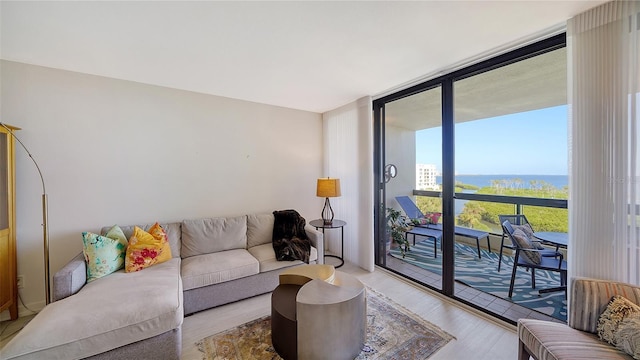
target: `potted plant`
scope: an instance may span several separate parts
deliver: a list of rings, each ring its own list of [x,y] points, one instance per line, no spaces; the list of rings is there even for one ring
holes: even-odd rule
[[[409,223],[404,215],[399,210],[392,208],[386,208],[386,214],[387,230],[390,240],[398,244],[400,248],[403,257],[405,257],[406,253],[410,248],[410,244],[406,237],[405,238],[405,233],[410,230],[412,226]]]

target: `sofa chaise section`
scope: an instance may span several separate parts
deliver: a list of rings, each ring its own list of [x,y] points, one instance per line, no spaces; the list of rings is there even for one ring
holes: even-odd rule
[[[76,294],[54,302],[48,305],[11,340],[11,346],[3,348],[2,359],[82,359],[103,353],[144,340],[158,336],[162,337],[163,348],[161,353],[154,349],[150,349],[151,353],[164,359],[179,359],[181,347],[181,327],[183,319],[183,293],[179,270],[181,261],[178,257],[136,273],[126,273],[122,270],[87,284]]]

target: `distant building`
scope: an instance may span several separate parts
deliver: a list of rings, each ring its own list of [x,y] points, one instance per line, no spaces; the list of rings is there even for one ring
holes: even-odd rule
[[[416,188],[419,190],[437,190],[436,177],[437,175],[436,166],[432,164],[416,164]]]

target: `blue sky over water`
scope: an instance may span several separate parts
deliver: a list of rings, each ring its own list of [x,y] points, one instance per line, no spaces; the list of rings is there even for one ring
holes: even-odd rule
[[[456,143],[456,174],[515,174],[568,175],[567,105],[553,107],[457,124],[455,129]],[[438,170],[442,170],[441,149],[441,127],[416,132],[416,162],[423,164],[435,164]]]

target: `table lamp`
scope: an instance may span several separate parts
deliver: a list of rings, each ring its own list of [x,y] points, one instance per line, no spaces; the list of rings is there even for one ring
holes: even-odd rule
[[[332,209],[330,204],[329,197],[338,197],[341,195],[340,190],[340,179],[325,178],[321,178],[317,180],[317,188],[316,197],[325,197],[325,203],[322,212],[322,218],[325,225],[331,225],[334,217],[334,213]]]

